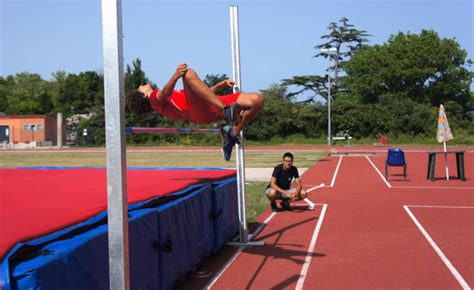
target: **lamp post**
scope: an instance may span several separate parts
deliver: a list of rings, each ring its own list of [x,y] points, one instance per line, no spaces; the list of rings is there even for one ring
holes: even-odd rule
[[[34,131],[36,126],[34,125],[30,125],[30,126],[32,133],[32,146],[35,147],[37,146],[35,146],[36,144],[35,145]]]
[[[327,101],[328,107],[328,146],[331,146],[331,78],[329,72],[328,73],[328,97]],[[319,51],[323,54],[332,55],[336,55],[338,50],[334,47],[330,47],[328,48],[323,48]]]

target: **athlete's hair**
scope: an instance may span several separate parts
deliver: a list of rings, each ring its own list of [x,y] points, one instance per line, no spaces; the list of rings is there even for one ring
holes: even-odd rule
[[[290,157],[293,161],[294,159],[294,157],[292,153],[288,152],[286,152],[285,154],[284,152],[283,159],[285,159],[285,157]]]
[[[153,112],[153,110],[148,99],[143,93],[137,90],[131,90],[127,92],[126,97],[126,104],[130,111],[134,114],[139,116],[147,114]]]

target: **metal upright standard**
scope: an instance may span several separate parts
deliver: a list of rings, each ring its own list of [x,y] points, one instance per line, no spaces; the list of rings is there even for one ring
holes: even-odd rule
[[[240,226],[239,229],[239,242],[230,244],[245,246],[246,245],[263,245],[263,242],[249,242],[249,235],[246,218],[245,191],[245,171],[244,148],[244,138],[243,131],[240,132],[240,144],[236,144],[236,160],[237,176],[238,198],[238,209]],[[233,78],[236,84],[234,87],[234,92],[241,91],[240,64],[239,27],[238,24],[238,6],[232,5],[230,9],[231,37],[232,58]]]
[[[108,214],[109,288],[123,290],[130,288],[129,269],[129,251],[126,171],[124,103],[123,62],[122,39],[122,25],[121,0],[102,0],[103,49],[104,61],[105,124],[106,128],[106,147]]]

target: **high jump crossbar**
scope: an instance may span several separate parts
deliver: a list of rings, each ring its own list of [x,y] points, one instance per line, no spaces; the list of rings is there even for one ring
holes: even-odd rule
[[[189,134],[199,134],[216,133],[220,133],[220,129],[198,128],[158,128],[136,127],[128,127],[125,129],[125,133],[128,134],[138,135],[139,134],[182,134],[180,133]]]

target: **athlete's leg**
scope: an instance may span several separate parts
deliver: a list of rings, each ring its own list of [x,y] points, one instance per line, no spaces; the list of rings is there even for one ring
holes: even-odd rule
[[[196,97],[211,104],[219,110],[223,110],[224,106],[218,98],[210,89],[199,77],[193,69],[189,68],[185,74],[182,78],[184,91],[189,98],[194,98]]]
[[[233,134],[237,136],[243,128],[261,112],[263,108],[264,104],[264,96],[260,93],[241,93],[237,99],[237,103],[241,106],[244,111],[242,116],[242,120],[240,121],[238,125],[233,127]]]
[[[277,191],[271,188],[267,188],[265,192],[265,193],[267,197],[270,201],[271,208],[273,212],[279,211],[278,210],[276,203],[277,195]]]
[[[266,195],[268,199],[272,202],[278,199],[277,192],[277,191],[271,188],[267,188],[265,192]]]

